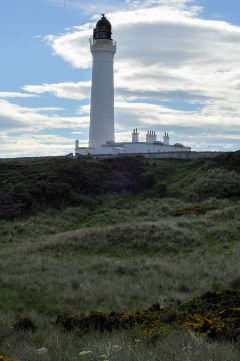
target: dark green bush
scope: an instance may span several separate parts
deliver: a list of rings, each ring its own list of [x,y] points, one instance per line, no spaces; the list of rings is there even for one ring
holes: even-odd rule
[[[148,172],[141,174],[139,180],[139,190],[148,190],[152,188],[155,184],[156,180],[156,176],[152,173]]]
[[[70,159],[59,157],[54,158],[23,159],[4,161],[0,165],[0,218],[9,218],[49,208],[58,208],[68,206],[78,206],[83,204],[91,208],[95,206],[95,196],[113,192],[133,192],[137,191],[138,180],[144,170],[144,160],[139,157],[125,157],[114,159],[101,160],[87,159]]]
[[[154,189],[153,190],[155,195],[160,198],[165,197],[167,194],[167,188],[166,184],[165,184],[161,182],[158,182],[154,185]]]
[[[14,329],[20,331],[18,330],[29,331],[34,332],[36,329],[34,322],[29,318],[27,317],[19,317],[13,326]]]

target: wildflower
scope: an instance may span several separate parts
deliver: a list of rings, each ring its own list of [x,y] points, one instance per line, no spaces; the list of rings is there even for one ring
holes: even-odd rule
[[[101,354],[98,358],[104,361],[107,361],[108,356],[104,354],[102,356]]]
[[[37,353],[42,354],[46,354],[48,351],[48,349],[44,347],[43,347],[39,349],[37,349]]]
[[[114,351],[119,351],[123,348],[119,345],[113,345],[112,348]]]
[[[134,341],[135,343],[139,343],[143,341],[140,339],[135,339]]]
[[[85,351],[81,351],[79,354],[80,357],[87,357],[91,356],[92,352],[93,351],[87,350],[83,350]]]

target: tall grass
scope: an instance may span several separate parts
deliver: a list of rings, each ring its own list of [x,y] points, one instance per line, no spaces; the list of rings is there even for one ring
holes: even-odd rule
[[[0,281],[1,287],[0,309],[18,312],[35,310],[44,314],[56,314],[63,311],[77,312],[82,310],[97,309],[108,310],[146,308],[158,301],[164,305],[175,300],[184,300],[211,289],[228,287],[240,275],[239,262],[239,205],[220,204],[225,208],[209,211],[202,215],[164,216],[155,222],[124,223],[105,227],[93,227],[60,233],[55,235],[31,233],[26,237],[19,236],[12,242],[4,242],[0,247],[1,267]],[[175,210],[177,205],[170,200],[165,203],[170,207],[171,201]],[[180,207],[185,211],[186,205]],[[51,229],[51,223],[46,229]]]
[[[230,344],[218,343],[211,343],[188,332],[165,335],[153,344],[138,341],[137,330],[108,334],[100,334],[96,333],[85,335],[61,333],[54,324],[57,314],[67,312],[76,313],[93,309],[106,311],[147,309],[154,303],[159,302],[161,306],[173,305],[201,294],[206,291],[239,286],[240,272],[239,255],[240,225],[240,204],[236,201],[211,198],[200,202],[187,201],[171,198],[158,199],[127,195],[125,196],[109,196],[104,199],[99,197],[96,208],[92,209],[84,206],[56,211],[49,211],[34,217],[12,221],[1,221],[0,226],[0,284],[1,288],[0,301],[0,346],[2,351],[9,355],[14,354],[20,361],[51,360],[69,361],[80,360],[79,352],[86,350],[92,351],[91,360],[99,360],[99,356],[105,354],[109,360],[134,360],[193,361],[197,360],[234,361],[239,359],[239,350]],[[17,315],[29,316],[33,319],[37,327],[36,333],[13,330],[12,326]],[[112,345],[121,345],[120,351],[115,353]]]
[[[149,343],[139,338],[135,332],[130,333],[125,331],[108,334],[101,334],[96,332],[80,336],[76,333],[63,333],[54,327],[47,324],[45,319],[37,319],[39,327],[35,333],[17,332],[11,329],[12,318],[4,316],[0,318],[1,323],[6,331],[1,340],[1,350],[7,354],[14,354],[20,361],[77,361],[81,360],[86,361],[108,360],[119,361],[151,361],[155,360],[172,361],[207,361],[211,360],[218,361],[239,361],[239,351],[236,346],[229,344],[215,342],[209,343],[203,338],[195,336],[193,333],[185,331],[173,333],[165,336],[153,343]],[[84,351],[89,351],[88,355],[84,355]]]

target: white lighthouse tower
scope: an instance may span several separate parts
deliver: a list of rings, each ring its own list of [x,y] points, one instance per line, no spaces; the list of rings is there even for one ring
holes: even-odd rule
[[[101,19],[97,23],[93,31],[93,35],[90,39],[90,48],[93,58],[92,77],[91,100],[90,122],[89,139],[89,147],[94,149],[96,151],[100,149],[103,144],[114,142],[114,87],[113,64],[114,56],[116,52],[116,42],[112,38],[112,27],[110,22],[106,18],[104,14],[103,14]]]
[[[97,23],[93,31],[93,35],[90,39],[90,49],[93,57],[92,76],[91,101],[90,119],[89,140],[88,146],[80,146],[79,141],[75,140],[75,153],[76,157],[81,156],[94,156],[98,157],[122,154],[133,154],[131,155],[141,154],[149,157],[150,154],[160,154],[166,152],[176,152],[191,151],[191,148],[185,146],[179,143],[170,146],[168,133],[165,132],[163,142],[157,140],[157,135],[155,131],[148,131],[145,142],[141,141],[137,128],[135,128],[132,134],[132,141],[119,142],[115,142],[114,133],[114,77],[113,68],[114,56],[116,52],[116,43],[112,38],[112,28],[111,24],[103,14],[101,19]]]

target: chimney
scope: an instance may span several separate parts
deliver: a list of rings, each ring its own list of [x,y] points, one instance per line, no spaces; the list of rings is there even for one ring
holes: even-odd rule
[[[170,141],[169,143],[170,138],[167,132],[165,132],[163,139],[164,146],[165,145],[169,145]]]
[[[133,130],[132,137],[132,143],[136,143],[139,142],[139,134],[137,130],[137,128]]]

